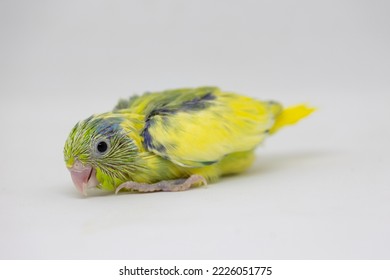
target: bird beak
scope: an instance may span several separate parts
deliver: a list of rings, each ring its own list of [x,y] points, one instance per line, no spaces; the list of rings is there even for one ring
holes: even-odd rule
[[[96,171],[90,166],[84,166],[80,161],[76,160],[71,168],[68,168],[71,174],[72,180],[74,184],[79,192],[86,196],[87,194],[87,189],[95,187],[99,184],[96,178]]]

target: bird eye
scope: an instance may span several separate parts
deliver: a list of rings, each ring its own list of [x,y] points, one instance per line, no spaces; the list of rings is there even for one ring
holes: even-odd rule
[[[107,152],[109,148],[109,143],[105,140],[99,140],[101,141],[97,142],[96,147],[97,152],[102,155],[103,154]]]

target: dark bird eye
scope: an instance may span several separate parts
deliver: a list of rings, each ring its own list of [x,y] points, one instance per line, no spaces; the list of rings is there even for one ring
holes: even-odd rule
[[[107,151],[109,147],[107,142],[105,141],[99,141],[96,146],[97,151],[101,154],[103,154]]]

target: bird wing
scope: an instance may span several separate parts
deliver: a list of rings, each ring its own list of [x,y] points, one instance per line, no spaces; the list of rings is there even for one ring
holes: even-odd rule
[[[179,165],[190,167],[199,167],[209,165],[217,162],[227,155],[235,152],[253,150],[264,138],[274,122],[275,117],[281,110],[281,106],[274,102],[262,102],[232,93],[225,93],[214,87],[201,87],[201,88],[173,90],[156,93],[147,93],[141,96],[131,98],[126,101],[121,101],[115,109],[120,110],[125,109],[135,113],[145,115],[145,124],[141,133],[143,144],[146,149]]]

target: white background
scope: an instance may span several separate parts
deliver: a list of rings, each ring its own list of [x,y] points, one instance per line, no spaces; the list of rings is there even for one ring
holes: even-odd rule
[[[15,1],[1,0],[0,5],[0,150],[0,259],[331,259],[390,259],[390,148],[390,81],[389,1],[302,1],[208,1]],[[295,127],[287,128],[266,141],[257,151],[258,159],[246,174],[227,178],[209,186],[184,192],[80,197],[73,186],[62,156],[63,145],[70,130],[76,122],[92,114],[111,110],[119,98],[146,91],[203,85],[212,85],[261,99],[274,99],[288,105],[307,101],[320,109]]]

